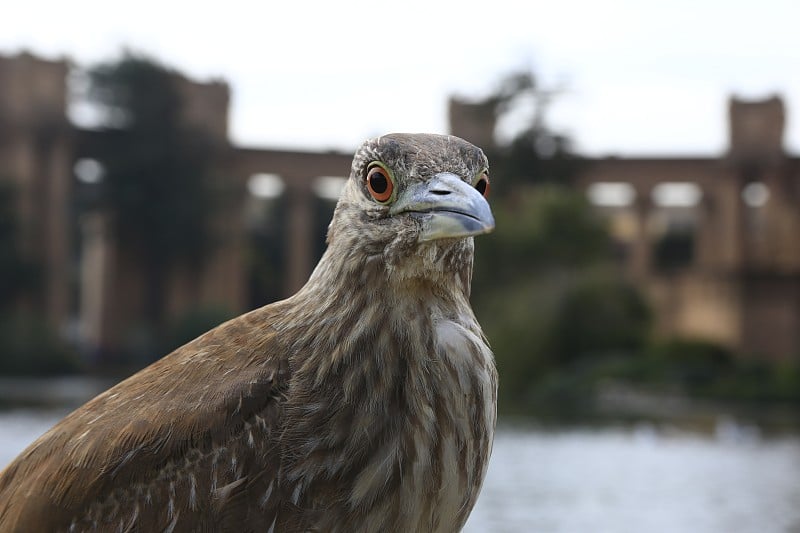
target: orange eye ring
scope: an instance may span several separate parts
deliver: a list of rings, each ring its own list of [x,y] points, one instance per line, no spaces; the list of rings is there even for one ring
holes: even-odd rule
[[[486,198],[488,198],[490,191],[490,182],[488,172],[484,171],[485,172],[480,173],[478,177],[475,181],[473,185],[478,192],[479,192]]]
[[[366,178],[366,186],[371,196],[378,202],[383,204],[387,203],[393,198],[394,188],[394,183],[390,172],[382,165],[375,163],[369,168]]]

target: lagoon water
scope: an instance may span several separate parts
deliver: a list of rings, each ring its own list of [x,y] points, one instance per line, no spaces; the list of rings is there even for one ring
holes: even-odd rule
[[[480,499],[464,531],[471,533],[518,533],[522,532],[591,533],[800,533],[800,436],[764,437],[755,429],[723,423],[713,435],[703,436],[647,425],[598,429],[568,429],[554,430],[501,428],[496,437],[492,461]],[[65,413],[17,410],[0,412],[0,469]]]

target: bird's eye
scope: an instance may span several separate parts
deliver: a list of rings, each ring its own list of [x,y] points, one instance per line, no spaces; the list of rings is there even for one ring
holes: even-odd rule
[[[369,169],[366,178],[366,183],[368,191],[373,198],[380,203],[387,203],[392,199],[394,190],[394,183],[390,172],[382,165],[378,163],[373,163]]]
[[[478,176],[473,185],[485,198],[488,198],[490,190],[490,183],[487,171],[482,171]]]

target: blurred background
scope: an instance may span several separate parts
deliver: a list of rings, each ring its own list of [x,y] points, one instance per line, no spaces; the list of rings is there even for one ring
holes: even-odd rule
[[[486,486],[467,531],[680,531],[739,532],[800,531],[800,158],[800,36],[794,27],[800,8],[789,2],[769,0],[752,5],[712,2],[494,2],[490,5],[418,2],[386,6],[351,0],[317,6],[260,6],[235,0],[213,9],[185,2],[111,4],[87,0],[69,3],[31,2],[10,7],[0,22],[0,468],[71,408],[229,317],[290,295],[303,284],[323,250],[326,228],[355,148],[366,138],[394,130],[453,133],[483,147],[490,159],[496,233],[477,239],[473,304],[495,352],[501,376],[500,425]]]

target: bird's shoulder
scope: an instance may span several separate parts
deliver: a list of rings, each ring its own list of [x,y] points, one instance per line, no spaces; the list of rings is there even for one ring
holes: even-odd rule
[[[248,313],[221,325],[175,351],[92,400],[66,417],[31,445],[0,474],[0,525],[18,513],[44,513],[39,520],[82,507],[120,488],[144,484],[171,465],[201,458],[236,438],[256,424],[269,434],[276,429],[282,415],[282,396],[288,382],[288,359],[286,351],[272,324],[282,311],[279,303]]]
[[[458,319],[444,319],[436,320],[434,326],[434,340],[442,353],[454,355],[463,360],[463,354],[469,354],[473,359],[488,363],[493,362],[493,356],[487,340],[472,313],[459,315]],[[466,364],[472,364],[471,360]]]

